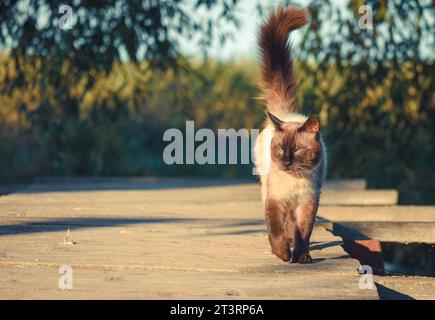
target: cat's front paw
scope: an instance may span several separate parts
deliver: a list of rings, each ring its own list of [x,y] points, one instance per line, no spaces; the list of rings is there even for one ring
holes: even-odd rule
[[[292,257],[291,263],[308,264],[312,262],[312,259],[309,253],[304,253],[297,256]]]
[[[272,253],[276,255],[277,257],[285,262],[291,261],[290,260],[290,253],[288,249],[284,250],[276,250],[272,249]]]
[[[286,262],[290,261],[291,257],[291,253],[289,245],[287,240],[285,236],[283,235],[279,235],[281,236],[276,236],[274,237],[270,236],[269,238],[271,246],[271,249],[272,253],[285,262]]]
[[[271,241],[272,253],[285,262],[286,262],[290,261],[291,255],[290,249],[287,242],[284,238],[277,238],[279,239],[274,239]]]

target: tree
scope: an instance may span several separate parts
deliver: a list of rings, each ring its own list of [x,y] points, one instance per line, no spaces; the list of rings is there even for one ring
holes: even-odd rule
[[[135,62],[147,59],[151,67],[175,67],[178,60],[178,42],[180,37],[186,37],[197,42],[199,49],[207,46],[213,34],[219,33],[219,22],[226,21],[238,26],[235,10],[239,1],[233,0],[160,1],[154,0],[141,1],[137,0],[111,0],[105,1],[77,0],[71,2],[71,11],[62,11],[60,1],[44,0],[0,1],[0,47],[11,48],[10,54],[13,58],[13,67],[14,73],[6,75],[7,80],[2,92],[11,92],[14,88],[26,86],[36,79],[29,79],[24,72],[26,65],[40,65],[37,73],[43,92],[50,92],[49,88],[56,88],[51,96],[46,96],[40,110],[48,117],[44,118],[47,123],[54,119],[48,116],[60,112],[62,120],[78,117],[80,103],[85,93],[93,87],[97,74],[109,72],[116,61],[129,59]],[[70,29],[65,30],[59,25],[72,21]],[[220,33],[223,42],[228,33]]]
[[[329,143],[331,176],[366,176],[372,186],[398,188],[404,201],[433,201],[435,162],[433,161],[435,134],[434,126],[435,118],[434,14],[434,2],[429,0],[415,0],[369,1],[351,0],[346,7],[337,7],[330,1],[311,1],[309,7],[311,22],[305,33],[301,50],[303,61],[300,66],[305,78],[301,87],[299,100],[306,111],[320,113],[325,127],[324,132]],[[373,29],[362,29],[358,23],[364,13],[360,8],[366,3],[373,11]]]
[[[179,39],[183,37],[198,45],[198,50],[205,50],[214,35],[225,41],[229,31],[221,32],[220,23],[237,27],[238,21],[236,16],[237,0],[179,0],[169,1],[147,0],[109,0],[105,1],[83,0],[70,1],[70,7],[64,6],[63,2],[52,0],[0,0],[0,48],[8,50],[8,55],[0,58],[0,91],[3,101],[7,100],[10,104],[2,108],[12,107],[18,110],[21,121],[20,134],[25,133],[26,139],[13,138],[5,124],[0,124],[0,140],[3,135],[6,139],[0,147],[0,152],[5,159],[25,159],[32,148],[39,148],[39,158],[44,159],[49,156],[49,161],[40,161],[46,168],[40,169],[47,174],[101,173],[101,161],[92,168],[91,158],[101,159],[100,154],[106,153],[108,158],[115,153],[109,150],[116,149],[116,136],[113,126],[125,108],[120,97],[114,94],[98,104],[99,112],[84,121],[81,108],[85,98],[95,91],[99,79],[107,78],[117,62],[131,61],[138,69],[145,66],[150,69],[185,68],[186,64],[179,53]],[[11,139],[34,141],[21,149],[14,147],[15,142],[5,143]],[[107,128],[105,139],[101,131],[93,128]],[[111,107],[113,102],[118,104],[114,113]],[[24,157],[17,151],[23,150]],[[147,63],[138,65],[142,60]],[[100,141],[101,146],[94,142]],[[92,132],[99,133],[92,136]]]

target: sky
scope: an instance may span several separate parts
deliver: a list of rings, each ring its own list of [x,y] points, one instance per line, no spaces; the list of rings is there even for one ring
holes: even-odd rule
[[[230,28],[233,39],[228,39],[226,43],[222,46],[216,36],[213,40],[213,45],[207,50],[208,56],[220,60],[237,60],[243,57],[253,59],[257,59],[257,33],[259,26],[262,22],[264,17],[260,16],[256,9],[256,5],[260,4],[265,8],[267,12],[278,7],[278,5],[287,2],[284,0],[238,0],[237,11],[237,16],[241,24],[239,29]],[[181,38],[178,39],[181,51],[184,55],[194,57],[202,57],[201,52],[195,42]],[[293,33],[292,38],[296,43],[303,31],[299,30]],[[38,22],[42,25],[47,23],[47,16],[40,16]],[[302,6],[309,1],[305,0],[293,0],[292,3],[297,3]],[[200,18],[203,13],[195,11],[191,16]],[[216,25],[215,28],[219,31],[221,27],[228,29],[228,25]],[[21,5],[21,10],[26,11],[26,0]],[[126,55],[121,49],[121,57],[124,61]],[[189,8],[189,5],[195,2],[186,1],[186,8]],[[217,14],[220,8],[213,9]]]
[[[266,9],[266,13],[276,9],[278,5],[287,2],[286,0],[238,0],[237,11],[237,16],[241,24],[239,29],[231,28],[232,37],[223,46],[215,36],[211,47],[207,50],[208,56],[216,59],[225,61],[230,60],[238,60],[242,58],[254,59],[258,59],[257,42],[257,35],[260,24],[264,21],[264,17],[260,16],[256,9],[256,5],[259,3]],[[186,39],[182,38],[177,40],[179,41],[181,51],[184,55],[197,58],[201,57],[201,53],[195,41],[189,41]],[[291,37],[296,47],[306,27],[293,31]],[[341,8],[348,3],[348,0],[331,0],[337,8]],[[423,55],[433,57],[433,50],[430,50],[428,44],[423,45]],[[291,2],[296,4],[302,7],[306,7],[309,1],[307,0],[292,0]],[[191,16],[201,19],[201,15],[206,13],[194,11]],[[221,25],[216,24],[215,28],[220,30],[229,26],[221,23]],[[192,1],[185,1],[187,9],[189,5],[195,3]],[[221,9],[215,8],[213,10],[217,12]],[[121,51],[121,57],[123,56]]]
[[[223,47],[216,38],[211,47],[208,51],[208,56],[221,60],[227,60],[243,58],[248,58],[257,59],[257,32],[263,20],[259,15],[255,7],[258,2],[272,9],[276,9],[278,5],[284,2],[281,0],[240,0],[238,14],[241,24],[240,28],[235,30],[233,35],[234,39],[228,39]],[[198,48],[192,42],[181,40],[180,43],[180,48],[183,53],[189,56],[198,56]],[[300,40],[303,33],[303,29],[292,32],[292,39],[295,44]],[[297,1],[302,5],[308,1]]]
[[[208,51],[208,56],[216,59],[225,61],[230,60],[237,60],[241,58],[258,59],[257,42],[257,33],[260,25],[265,18],[259,15],[256,9],[256,5],[259,1],[266,9],[266,13],[276,9],[279,5],[290,1],[280,0],[239,0],[237,15],[239,17],[241,25],[239,29],[233,30],[233,35],[234,39],[229,39],[223,47],[216,38]],[[181,52],[187,56],[196,57],[200,57],[200,52],[193,42],[182,40],[180,43]],[[422,42],[421,47],[421,53],[423,58],[434,58],[434,53],[430,43],[433,39],[433,34],[432,37],[425,37]],[[291,35],[291,40],[296,47],[304,32],[307,26],[293,32]],[[331,0],[335,7],[341,9],[348,4],[348,0]],[[308,4],[309,0],[292,0],[291,3],[305,8]],[[327,23],[323,26],[328,28]],[[346,12],[342,11],[343,15]]]

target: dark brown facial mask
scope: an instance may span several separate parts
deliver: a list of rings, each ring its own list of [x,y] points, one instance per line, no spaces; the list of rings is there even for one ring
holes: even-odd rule
[[[320,123],[317,117],[311,116],[302,124],[294,122],[284,122],[268,112],[269,117],[275,128],[275,132],[271,144],[271,159],[277,164],[281,170],[294,174],[301,175],[306,175],[310,172],[315,169],[319,162],[321,157],[320,130]]]

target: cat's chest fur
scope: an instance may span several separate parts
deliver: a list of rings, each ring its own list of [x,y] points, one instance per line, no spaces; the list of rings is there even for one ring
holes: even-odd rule
[[[317,188],[311,179],[304,177],[297,177],[287,173],[277,168],[276,169],[272,163],[271,169],[267,177],[264,187],[266,187],[267,196],[272,197],[275,199],[291,203],[305,203],[311,201],[315,197],[318,192]]]

